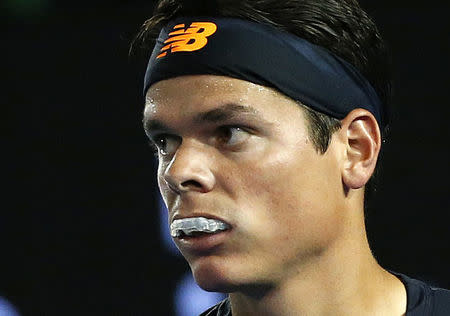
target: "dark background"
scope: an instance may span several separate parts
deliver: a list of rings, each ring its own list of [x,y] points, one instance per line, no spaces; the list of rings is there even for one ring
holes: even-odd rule
[[[154,162],[140,123],[143,106],[141,91],[146,61],[145,54],[128,55],[129,44],[143,22],[152,12],[153,1],[74,1],[60,2],[47,0],[9,1],[1,9],[1,50],[3,163],[2,209],[0,219],[0,294],[15,304],[23,315],[170,315],[174,283],[188,267],[183,261],[164,250],[160,239],[155,190]],[[395,92],[395,118],[390,141],[386,144],[379,191],[370,211],[368,230],[374,253],[383,266],[430,282],[438,286],[450,288],[449,227],[449,123],[450,89],[449,80],[450,28],[448,20],[449,5],[431,1],[414,4],[410,2],[365,0],[362,5],[374,18],[391,48],[394,62]]]

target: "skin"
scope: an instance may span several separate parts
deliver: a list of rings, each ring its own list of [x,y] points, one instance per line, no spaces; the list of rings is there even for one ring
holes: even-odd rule
[[[329,148],[323,155],[317,152],[310,139],[303,109],[297,103],[272,89],[234,78],[208,75],[178,77],[156,83],[148,90],[144,115],[144,124],[147,134],[159,149],[158,183],[169,212],[169,222],[176,216],[184,217],[201,214],[219,217],[233,226],[222,245],[204,253],[192,251],[179,239],[175,237],[175,242],[188,262],[198,284],[206,290],[230,293],[233,315],[403,315],[406,310],[406,291],[398,279],[380,267],[372,256],[366,237],[363,214],[364,187],[374,170],[381,143],[379,128],[372,114],[362,109],[353,110],[342,121],[342,128],[333,135]]]

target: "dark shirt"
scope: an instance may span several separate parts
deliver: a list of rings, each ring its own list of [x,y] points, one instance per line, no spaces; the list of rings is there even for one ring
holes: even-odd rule
[[[450,291],[448,290],[432,287],[421,281],[410,278],[402,274],[397,273],[393,273],[402,281],[406,288],[407,294],[407,309],[406,316],[450,316]],[[232,316],[230,303],[228,298],[202,313],[200,316]]]

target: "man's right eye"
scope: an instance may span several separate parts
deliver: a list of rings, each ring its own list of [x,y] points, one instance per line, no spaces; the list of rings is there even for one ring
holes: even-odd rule
[[[179,140],[178,137],[166,134],[159,134],[152,137],[151,142],[151,143],[156,149],[160,155],[165,156],[174,154],[179,144]]]

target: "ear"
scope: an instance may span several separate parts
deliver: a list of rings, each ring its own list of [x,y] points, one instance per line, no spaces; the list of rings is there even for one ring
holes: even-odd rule
[[[346,153],[342,171],[342,177],[344,185],[349,189],[358,189],[364,186],[369,180],[375,169],[377,160],[381,145],[381,138],[379,126],[373,114],[366,110],[358,108],[350,112],[341,122],[341,130],[346,148]]]

